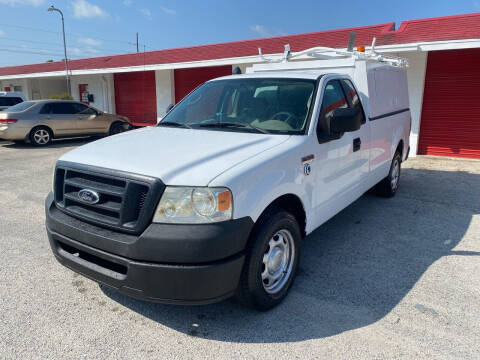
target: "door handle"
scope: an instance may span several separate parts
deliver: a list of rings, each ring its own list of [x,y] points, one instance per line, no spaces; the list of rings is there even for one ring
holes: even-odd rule
[[[359,150],[360,150],[361,146],[361,139],[359,138],[355,138],[353,141],[353,152],[355,152]]]

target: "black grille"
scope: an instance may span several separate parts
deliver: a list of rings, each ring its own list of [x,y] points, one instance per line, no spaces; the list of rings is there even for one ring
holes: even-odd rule
[[[98,225],[131,233],[139,233],[145,229],[152,217],[157,203],[164,189],[163,183],[158,179],[145,176],[89,166],[59,162],[56,169],[54,185],[55,195],[55,203],[59,209],[73,216]],[[99,201],[94,204],[86,202],[79,197],[79,191],[85,189],[96,192],[99,196]]]

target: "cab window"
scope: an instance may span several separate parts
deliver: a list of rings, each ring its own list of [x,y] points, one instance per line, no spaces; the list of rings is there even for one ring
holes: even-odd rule
[[[323,133],[329,133],[329,127],[331,118],[334,110],[338,108],[348,108],[348,103],[341,85],[338,80],[332,80],[334,81],[329,81],[325,87],[319,119],[317,127],[317,131]]]
[[[366,121],[363,110],[360,100],[359,96],[350,80],[344,79],[342,80],[341,80],[343,87],[347,96],[347,99],[349,103],[349,106],[353,108],[360,108],[362,115],[362,123],[363,125]]]

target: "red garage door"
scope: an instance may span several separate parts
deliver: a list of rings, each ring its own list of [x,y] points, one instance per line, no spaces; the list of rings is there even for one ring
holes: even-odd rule
[[[468,49],[464,50],[441,51],[429,52],[428,56],[418,149],[419,154],[448,156],[472,158],[480,158],[480,49]]]
[[[141,126],[156,124],[157,118],[156,100],[155,71],[147,71],[145,72],[140,72],[122,73],[114,74],[115,99],[116,107],[116,113],[120,115],[126,116],[132,121],[134,125]]]
[[[226,66],[220,66],[185,69],[175,69],[174,73],[175,85],[175,100],[177,104],[180,101],[194,89],[201,84],[214,78],[233,74],[232,73],[232,68],[231,64]]]

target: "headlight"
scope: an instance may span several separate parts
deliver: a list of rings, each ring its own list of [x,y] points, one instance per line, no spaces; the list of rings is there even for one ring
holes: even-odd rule
[[[158,205],[152,222],[161,223],[180,223],[184,224],[197,223],[208,223],[224,221],[232,219],[232,196],[230,191],[226,188],[216,188],[200,187],[196,188],[190,187],[167,187],[164,192]]]

